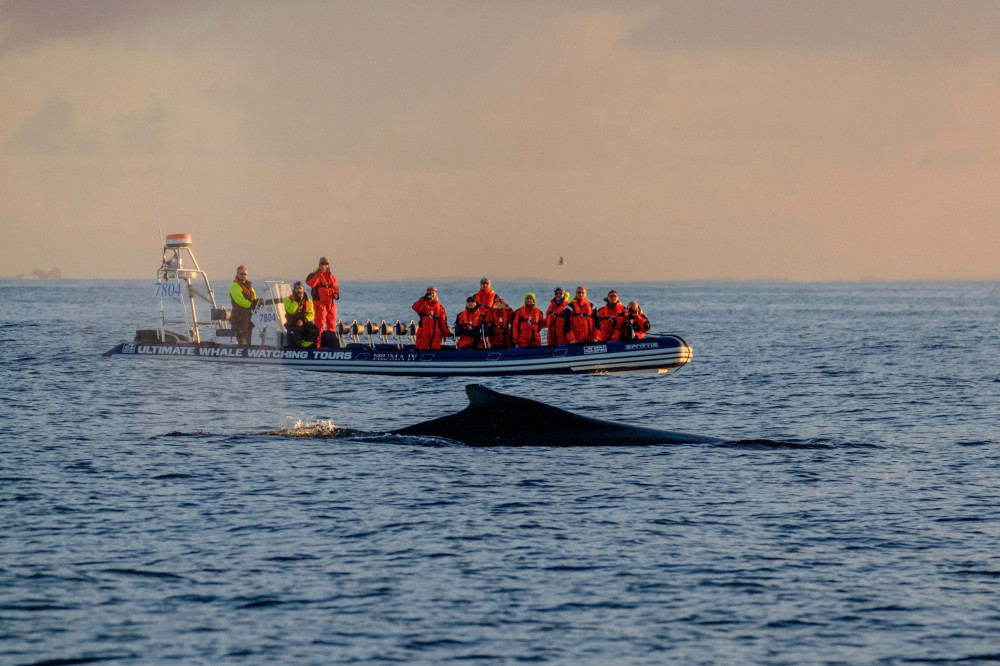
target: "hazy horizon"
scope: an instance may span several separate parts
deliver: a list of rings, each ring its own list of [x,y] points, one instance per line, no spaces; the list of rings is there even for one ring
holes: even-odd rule
[[[462,280],[488,274],[495,280],[577,283],[652,281],[996,281],[1000,161],[1000,2],[763,0],[757,3],[652,1],[546,3],[431,0],[419,2],[64,0],[0,0],[0,219],[6,242],[0,245],[0,278],[58,267],[67,279],[139,279],[153,275],[160,258],[159,234],[191,233],[200,265],[215,280],[228,279],[242,262],[256,275],[303,276],[326,254],[339,280]]]

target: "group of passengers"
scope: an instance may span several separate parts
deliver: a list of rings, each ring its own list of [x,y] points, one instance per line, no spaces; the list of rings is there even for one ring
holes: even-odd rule
[[[604,299],[606,305],[596,310],[588,300],[586,287],[578,286],[573,299],[562,287],[556,287],[545,314],[537,307],[535,293],[525,293],[523,306],[514,311],[492,288],[489,278],[480,279],[480,290],[466,299],[465,307],[456,318],[453,330],[448,324],[446,311],[439,301],[437,289],[431,285],[412,307],[420,319],[415,342],[418,349],[440,349],[447,337],[455,337],[457,349],[476,349],[520,347],[541,347],[541,329],[547,330],[547,345],[584,344],[594,342],[641,339],[650,329],[650,324],[638,303],[634,301],[625,306],[620,303],[617,291],[611,290]],[[336,346],[336,302],[340,297],[339,286],[326,257],[321,257],[315,270],[309,273],[304,282],[296,280],[290,295],[283,300],[289,347]],[[248,276],[247,266],[240,265],[229,291],[232,306],[231,323],[238,345],[250,345],[252,325],[251,317],[259,302]],[[310,296],[306,295],[305,286],[310,287]]]
[[[428,287],[425,294],[412,307],[419,317],[416,345],[418,349],[440,349],[447,337],[455,336],[457,349],[474,349],[541,346],[541,329],[547,330],[546,345],[584,344],[593,342],[641,339],[650,330],[650,323],[635,300],[624,306],[618,301],[618,292],[612,289],[604,299],[606,305],[596,310],[587,298],[586,286],[578,286],[572,300],[562,287],[557,287],[545,313],[537,307],[535,293],[525,293],[523,306],[515,311],[493,290],[488,277],[480,280],[480,290],[466,299],[465,307],[456,318],[453,331],[448,325],[446,311],[439,301],[436,287]]]
[[[340,299],[339,285],[330,270],[330,263],[326,257],[321,257],[317,268],[306,276],[305,283],[296,280],[290,295],[284,299],[285,323],[289,346],[302,347],[319,346],[332,346],[333,333],[336,329],[336,300]],[[248,277],[248,269],[244,264],[237,268],[236,276],[229,290],[232,308],[230,321],[238,345],[249,345],[251,340],[252,314],[259,304],[259,300]],[[305,285],[310,287],[310,296],[306,296]]]

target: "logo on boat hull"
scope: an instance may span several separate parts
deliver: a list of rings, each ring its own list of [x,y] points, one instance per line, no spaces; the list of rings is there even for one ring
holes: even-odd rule
[[[658,343],[654,342],[647,342],[641,343],[626,344],[624,348],[627,350],[650,349],[654,349],[659,347]]]
[[[135,345],[131,343],[126,343],[122,345],[122,349],[121,354],[135,354]]]
[[[593,345],[591,346],[584,346],[584,354],[588,354],[607,353],[607,345]]]

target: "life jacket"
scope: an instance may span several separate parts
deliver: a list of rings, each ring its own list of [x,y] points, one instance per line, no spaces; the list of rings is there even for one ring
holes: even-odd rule
[[[600,339],[606,341],[616,341],[621,339],[622,327],[627,311],[625,307],[621,302],[617,302],[614,308],[609,305],[605,305],[598,310],[597,316],[599,328]]]
[[[317,269],[306,277],[306,284],[311,287],[311,296],[313,300],[324,306],[330,306],[334,300],[339,298],[339,288],[337,280],[330,271]]]
[[[251,282],[247,281],[243,283],[234,280],[230,287],[229,292],[234,313],[239,309],[246,310],[252,306],[252,301],[256,299],[256,295]]]
[[[421,298],[411,307],[419,316],[419,327],[416,338],[416,348],[421,349],[440,349],[444,340],[448,334],[447,318],[445,310],[439,301]]]
[[[485,322],[489,327],[490,346],[494,348],[506,348],[510,346],[511,342],[511,327],[513,311],[508,307],[492,308],[486,313]]]
[[[621,340],[631,340],[642,339],[651,327],[649,322],[640,308],[638,315],[632,316],[627,315],[623,324]]]
[[[589,301],[578,301],[574,299],[568,307],[570,322],[569,342],[573,344],[581,344],[598,340],[596,334],[597,330],[593,308]]]
[[[284,299],[285,316],[286,327],[293,325],[300,325],[314,320],[315,314],[312,301],[303,294],[302,300],[296,300],[292,294]]]
[[[481,308],[477,308],[473,310],[466,308],[457,315],[455,323],[455,331],[457,339],[457,346],[460,349],[477,348],[483,348],[483,334],[484,314]]]
[[[537,347],[541,345],[540,334],[541,327],[545,324],[545,319],[541,310],[535,306],[523,306],[514,313],[512,331],[514,345],[518,347]]]
[[[553,297],[546,311],[546,323],[548,330],[547,343],[549,346],[567,344],[568,342],[569,325],[570,326],[566,311],[570,303],[569,299],[558,302]]]
[[[497,295],[491,288],[490,290],[485,292],[481,290],[477,291],[474,295],[475,300],[482,308],[492,309]]]

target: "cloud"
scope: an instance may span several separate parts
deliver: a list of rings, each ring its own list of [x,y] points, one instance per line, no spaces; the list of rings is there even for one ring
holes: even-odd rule
[[[54,155],[69,154],[89,155],[96,153],[100,146],[100,134],[95,129],[83,126],[78,118],[76,106],[64,97],[58,96],[47,99],[41,106],[35,115],[31,116],[14,131],[4,144],[8,152],[26,154]]]
[[[1000,32],[1000,4],[991,0],[965,0],[961,2],[944,2],[937,0],[836,0],[771,0],[763,2],[744,2],[729,0],[672,0],[662,5],[657,15],[637,28],[630,39],[638,47],[661,50],[712,50],[729,52],[751,50],[807,50],[813,52],[839,52],[862,57],[869,56],[924,59],[1000,53],[997,37]]]
[[[213,7],[212,3],[195,0],[81,0],[4,0],[0,6],[0,26],[3,30],[2,50],[29,49],[46,40],[75,39],[85,37],[100,36],[146,23],[153,23],[207,10]]]

